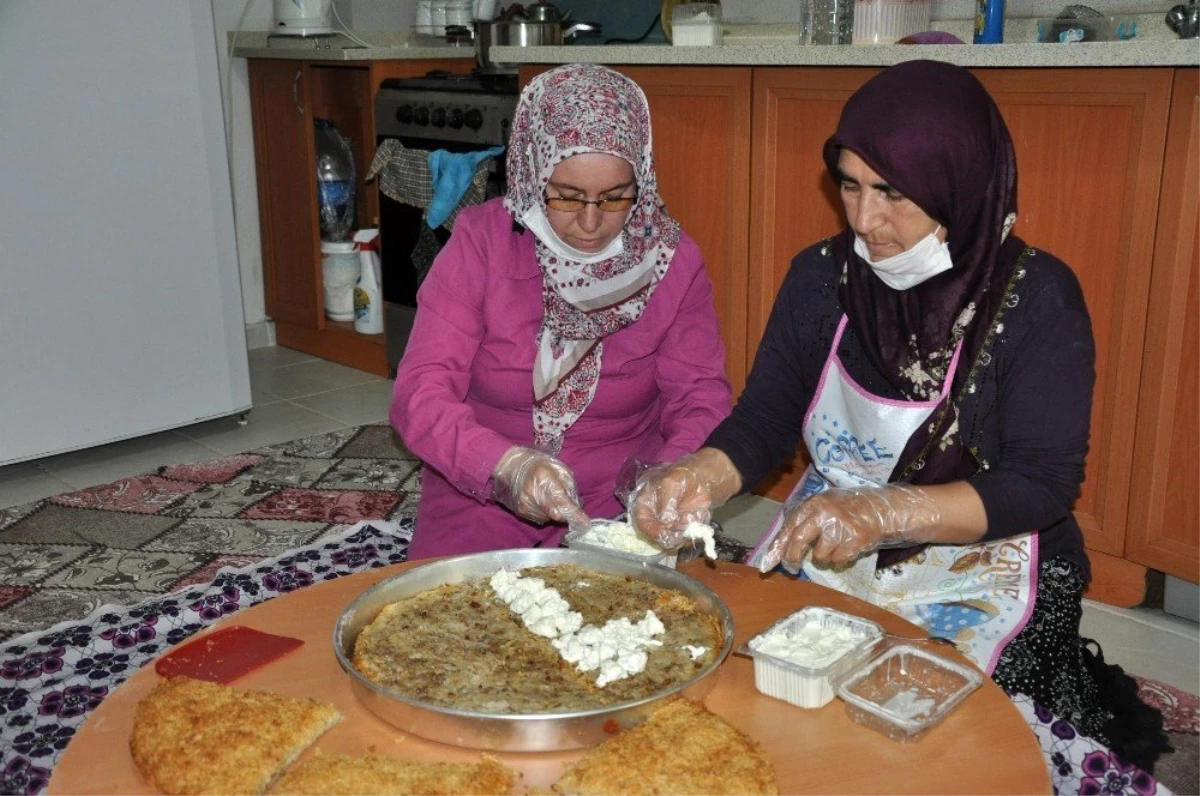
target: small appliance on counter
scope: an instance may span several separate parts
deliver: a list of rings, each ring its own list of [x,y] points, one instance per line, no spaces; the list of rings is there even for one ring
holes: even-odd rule
[[[1166,25],[1182,39],[1200,38],[1200,4],[1195,0],[1191,0],[1185,5],[1176,5],[1169,10],[1165,19]]]
[[[273,0],[274,23],[272,33],[276,35],[304,37],[313,36],[325,36],[334,34],[332,23],[332,0]]]

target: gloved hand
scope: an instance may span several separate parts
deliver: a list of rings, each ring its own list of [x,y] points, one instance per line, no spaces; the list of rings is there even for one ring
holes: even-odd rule
[[[832,488],[806,499],[787,516],[779,533],[772,541],[759,568],[765,573],[780,563],[790,572],[798,572],[806,553],[811,546],[814,562],[835,566],[846,565],[881,547],[894,547],[931,541],[941,519],[941,513],[935,501],[920,487],[904,484],[891,484],[879,487]]]
[[[493,498],[516,514],[538,524],[554,521],[572,524],[587,524],[588,518],[582,509],[572,473],[560,460],[544,452],[521,446],[514,446],[505,453],[493,472]]]
[[[631,522],[638,531],[668,550],[677,549],[684,543],[683,530],[690,522],[710,523],[712,509],[722,505],[737,493],[741,486],[741,475],[723,451],[713,448],[704,448],[694,453],[683,457],[674,463],[651,467],[640,475],[630,498],[629,514]]]

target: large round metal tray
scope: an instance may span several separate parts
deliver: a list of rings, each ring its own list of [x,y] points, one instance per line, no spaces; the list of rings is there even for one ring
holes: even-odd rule
[[[341,615],[334,629],[333,645],[338,662],[350,678],[355,695],[369,711],[398,729],[438,742],[464,747],[500,751],[546,751],[585,748],[600,742],[620,728],[631,727],[641,722],[665,699],[677,694],[701,700],[716,683],[712,676],[730,652],[734,636],[733,618],[725,602],[705,585],[676,570],[591,551],[552,549],[522,549],[475,554],[446,559],[420,566],[376,584],[354,600]],[[486,577],[503,568],[520,569],[569,563],[606,574],[629,575],[684,594],[719,621],[723,635],[723,646],[710,664],[688,680],[640,700],[575,712],[528,714],[498,714],[460,710],[414,700],[373,683],[358,672],[351,661],[356,638],[384,606],[438,586]]]

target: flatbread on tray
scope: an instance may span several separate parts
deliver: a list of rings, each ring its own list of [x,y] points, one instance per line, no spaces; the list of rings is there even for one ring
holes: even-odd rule
[[[336,796],[340,794],[355,794],[363,796],[484,796],[509,793],[515,781],[513,771],[494,759],[484,755],[480,763],[447,763],[406,761],[380,756],[349,757],[345,754],[318,754],[290,768],[271,789],[271,794],[278,796]]]
[[[161,683],[136,706],[130,748],[137,767],[150,782],[167,794],[259,794],[288,765],[342,716],[332,705],[312,699],[286,697],[266,692],[244,690],[186,677],[176,677]]]
[[[555,793],[567,795],[704,794],[779,794],[773,766],[757,742],[702,706],[686,698],[675,698],[636,727],[618,734],[590,750],[551,787]]]

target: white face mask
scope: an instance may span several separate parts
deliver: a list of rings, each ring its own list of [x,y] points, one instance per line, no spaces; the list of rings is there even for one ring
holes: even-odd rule
[[[609,259],[623,252],[624,231],[618,235],[599,252],[591,253],[578,250],[564,242],[552,228],[544,210],[540,205],[535,204],[521,217],[521,223],[528,229],[549,249],[556,255],[563,259],[586,264],[591,264]]]
[[[871,261],[869,249],[865,241],[855,233],[854,250],[872,269],[880,279],[895,290],[906,290],[919,284],[938,274],[951,269],[953,265],[948,244],[937,239],[937,231],[941,229],[940,225],[935,230],[909,249],[893,256],[877,262]]]

